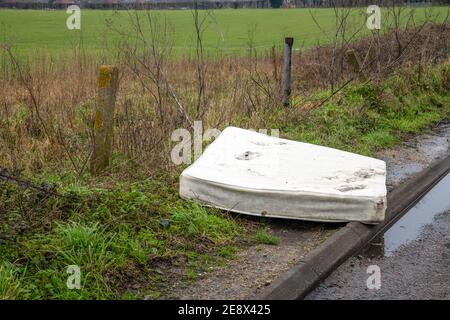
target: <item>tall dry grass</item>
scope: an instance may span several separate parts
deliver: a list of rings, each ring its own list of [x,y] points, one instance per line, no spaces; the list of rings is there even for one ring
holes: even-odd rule
[[[170,37],[160,22],[151,20],[144,22],[135,22],[133,29],[118,46],[116,53],[120,76],[114,133],[114,162],[111,172],[127,176],[150,174],[160,169],[173,167],[170,156],[172,130],[179,128],[191,129],[194,120],[202,120],[205,128],[222,128],[228,125],[256,128],[282,127],[300,117],[304,111],[321,105],[315,92],[320,89],[330,89],[330,96],[355,79],[354,71],[345,61],[346,52],[350,49],[355,51],[361,62],[363,71],[371,81],[377,82],[405,65],[422,66],[448,59],[450,52],[450,25],[445,21],[439,24],[427,23],[401,31],[394,29],[382,35],[376,32],[362,40],[295,51],[293,59],[293,106],[287,109],[281,106],[282,53],[274,49],[261,52],[251,47],[247,57],[224,56],[220,59],[209,59],[199,56],[175,60],[168,58],[171,44]],[[92,111],[95,103],[97,74],[100,61],[79,51],[60,59],[44,55],[38,55],[32,63],[19,59],[10,47],[4,44],[1,51],[2,71],[0,78],[0,165],[8,168],[33,172],[56,170],[73,170],[79,177],[85,173],[92,146]],[[154,37],[146,38],[138,29],[150,27]],[[197,45],[199,54],[202,50],[200,41]]]

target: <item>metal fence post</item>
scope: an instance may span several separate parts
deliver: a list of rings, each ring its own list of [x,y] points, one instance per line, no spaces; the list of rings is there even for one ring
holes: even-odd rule
[[[289,106],[290,104],[291,86],[291,69],[292,61],[291,63],[292,57],[292,48],[294,40],[292,37],[286,37],[285,39],[284,58],[284,68],[283,91],[283,105],[285,106]]]

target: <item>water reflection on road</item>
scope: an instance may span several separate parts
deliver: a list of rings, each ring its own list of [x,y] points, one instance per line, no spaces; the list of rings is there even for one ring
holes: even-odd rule
[[[432,223],[435,216],[450,209],[450,173],[436,185],[412,208],[382,236],[372,241],[369,247],[365,249],[364,255],[373,256],[381,255],[390,256],[403,245],[419,238],[423,226]]]

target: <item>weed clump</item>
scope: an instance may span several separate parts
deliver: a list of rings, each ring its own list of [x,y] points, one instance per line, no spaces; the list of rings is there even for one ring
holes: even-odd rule
[[[275,245],[279,245],[280,241],[281,240],[277,237],[271,234],[268,230],[264,228],[260,228],[255,232],[254,239],[255,242],[260,244]]]

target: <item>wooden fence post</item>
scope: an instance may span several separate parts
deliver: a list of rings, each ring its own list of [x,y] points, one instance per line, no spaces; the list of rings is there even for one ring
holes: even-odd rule
[[[117,67],[104,65],[100,67],[98,81],[98,94],[94,113],[93,122],[94,136],[93,151],[90,163],[90,170],[91,174],[95,175],[106,169],[110,164],[112,152],[113,131],[115,106],[117,89],[118,89],[118,71]]]
[[[367,78],[361,67],[358,57],[357,57],[355,52],[352,50],[348,50],[346,54],[347,59],[347,63],[351,66],[355,75],[357,75],[358,79],[361,81],[365,81],[368,79]]]
[[[291,86],[291,68],[292,62],[291,64],[292,54],[292,48],[294,40],[292,37],[288,37],[286,38],[285,38],[284,61],[284,68],[283,91],[283,105],[285,106],[289,106],[290,104]]]

